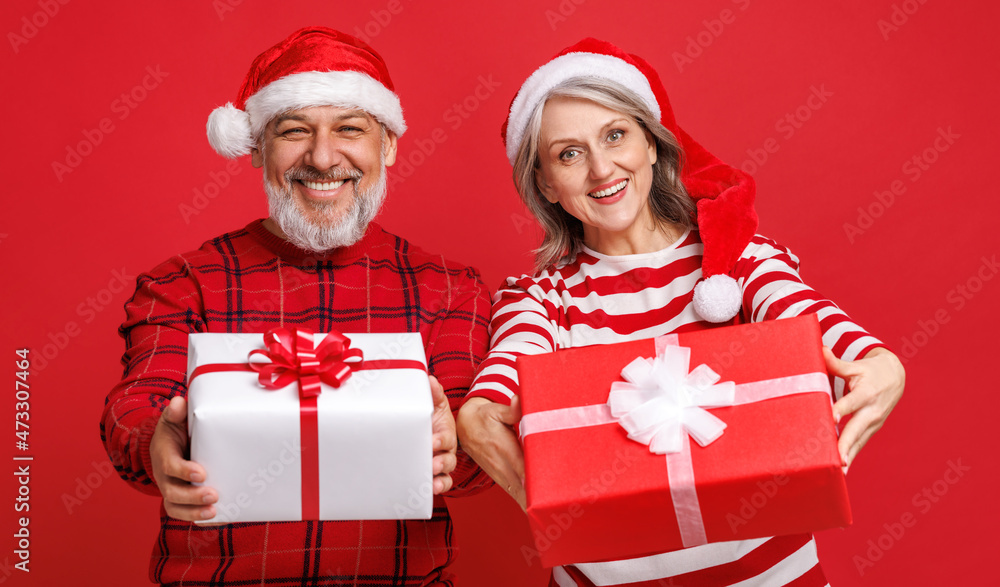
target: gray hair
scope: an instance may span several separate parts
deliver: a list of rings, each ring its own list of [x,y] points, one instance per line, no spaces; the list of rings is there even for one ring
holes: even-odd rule
[[[683,152],[676,137],[663,126],[638,95],[618,83],[598,78],[575,77],[563,81],[550,90],[531,114],[513,167],[513,180],[523,202],[544,230],[543,242],[535,252],[536,271],[555,263],[570,260],[581,250],[583,243],[583,227],[581,222],[569,214],[559,205],[550,203],[543,196],[537,184],[536,174],[540,168],[539,148],[542,113],[547,99],[556,96],[584,99],[631,117],[653,136],[657,152],[657,161],[653,166],[653,176],[649,196],[649,206],[654,218],[661,223],[672,223],[684,229],[692,228],[695,205],[680,180],[680,173],[683,163]]]

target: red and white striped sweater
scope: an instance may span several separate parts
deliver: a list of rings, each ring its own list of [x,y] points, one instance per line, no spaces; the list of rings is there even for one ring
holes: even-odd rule
[[[651,253],[611,257],[586,248],[569,264],[549,268],[533,276],[511,277],[495,295],[491,325],[491,349],[469,393],[507,404],[519,390],[515,362],[518,355],[544,353],[567,348],[650,338],[665,334],[710,328],[715,325],[700,320],[692,305],[693,288],[701,275],[702,245],[697,231],[688,231],[670,247]],[[707,586],[770,586],[821,587],[828,584],[820,568],[811,534],[710,544],[668,553],[621,561],[572,565],[553,569],[552,585]],[[789,250],[757,234],[743,252],[732,274],[743,290],[743,309],[734,321],[747,322],[784,318],[811,313],[818,314],[825,344],[841,359],[854,360],[883,344],[854,323],[843,311],[802,282],[798,274],[799,261]],[[837,399],[843,394],[843,380],[834,384]]]

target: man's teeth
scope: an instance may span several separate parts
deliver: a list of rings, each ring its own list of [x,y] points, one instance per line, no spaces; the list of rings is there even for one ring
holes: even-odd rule
[[[341,186],[347,180],[343,180],[331,182],[316,182],[303,180],[302,183],[307,187],[314,190],[325,191],[335,190]]]
[[[589,194],[591,197],[598,198],[602,198],[607,197],[616,193],[625,187],[627,183],[627,180],[623,180],[615,185],[609,188]]]

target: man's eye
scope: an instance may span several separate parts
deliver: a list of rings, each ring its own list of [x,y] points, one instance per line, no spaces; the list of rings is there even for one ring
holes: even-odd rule
[[[306,133],[305,129],[299,128],[298,127],[294,128],[288,129],[282,132],[283,135],[289,135],[293,134]]]
[[[346,132],[353,133],[360,132],[363,130],[359,128],[351,126],[340,127],[340,132]]]

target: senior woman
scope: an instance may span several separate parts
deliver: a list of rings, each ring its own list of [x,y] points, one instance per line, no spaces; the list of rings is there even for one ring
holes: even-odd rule
[[[518,356],[587,345],[615,343],[728,324],[783,318],[808,313],[819,316],[829,371],[836,376],[834,418],[850,416],[838,444],[845,469],[895,406],[903,391],[904,372],[898,359],[836,306],[800,281],[797,258],[787,249],[756,233],[753,179],[716,159],[677,126],[660,79],[648,63],[605,42],[587,39],[567,49],[528,78],[513,101],[503,133],[518,192],[545,231],[534,274],[508,278],[494,298],[491,349],[459,415],[458,431],[462,447],[524,508],[523,455],[514,429],[519,419],[517,374],[513,364]],[[553,569],[552,585],[682,584],[687,585],[826,585],[811,534],[709,544],[630,560],[570,565]]]

